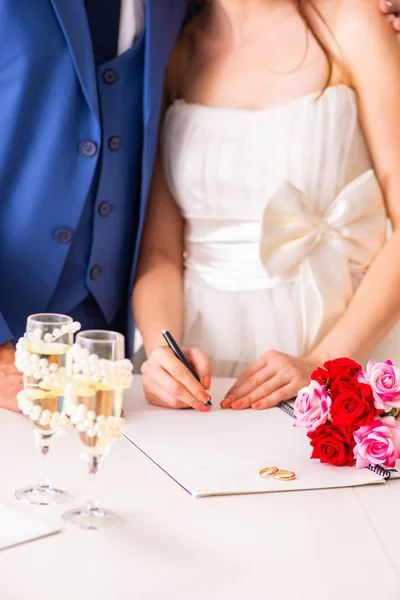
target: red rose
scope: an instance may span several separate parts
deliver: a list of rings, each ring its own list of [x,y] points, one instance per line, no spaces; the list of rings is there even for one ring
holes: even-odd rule
[[[345,358],[340,358],[325,362],[324,366],[327,371],[333,375],[338,376],[347,376],[351,378],[358,373],[361,369],[361,365],[351,359]]]
[[[339,377],[344,380],[351,380],[361,369],[361,365],[350,359],[346,358],[340,358],[323,363],[324,368],[319,367],[311,374],[311,379],[317,381],[321,384],[330,387],[335,380]]]
[[[360,388],[360,384],[357,379],[357,374],[354,378],[344,377],[339,377],[334,380],[331,385],[329,392],[332,402],[336,399],[336,397],[345,391],[354,391],[358,392]]]
[[[313,432],[307,435],[311,440],[311,445],[313,448],[311,458],[319,459],[321,463],[326,463],[338,466],[354,466],[354,459],[353,450],[355,443],[353,436],[347,432],[329,423],[321,425]]]
[[[362,384],[355,385],[356,382],[341,382],[338,387],[335,381],[331,388],[337,387],[342,390],[335,397],[330,410],[331,414],[332,424],[341,428],[345,428],[351,432],[353,432],[362,426],[367,425],[373,422],[376,414],[373,395],[370,386]]]
[[[316,381],[322,385],[330,385],[330,378],[331,374],[326,370],[321,367],[319,367],[313,371],[311,375],[311,380],[312,380]]]

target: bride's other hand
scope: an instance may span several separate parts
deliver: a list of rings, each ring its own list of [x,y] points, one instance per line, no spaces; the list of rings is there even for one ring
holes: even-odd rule
[[[379,0],[378,5],[381,12],[387,15],[389,20],[392,22],[392,25],[396,32],[400,32],[400,19],[397,14],[400,13],[400,0]]]
[[[182,350],[188,360],[198,375],[202,383],[198,382],[189,371],[175,356],[171,349],[164,346],[159,346],[152,351],[147,361],[144,362],[141,369],[143,377],[142,383],[146,399],[150,404],[177,409],[192,408],[204,412],[209,412],[211,408],[204,404],[209,398],[207,391],[211,384],[212,367],[208,358],[200,349],[192,348]]]
[[[321,363],[314,357],[298,358],[272,350],[269,350],[243,372],[236,382],[228,392],[221,404],[222,408],[230,408],[238,410],[250,408],[257,410],[273,407],[282,401],[286,401],[295,397],[300,389],[309,384],[311,372]]]

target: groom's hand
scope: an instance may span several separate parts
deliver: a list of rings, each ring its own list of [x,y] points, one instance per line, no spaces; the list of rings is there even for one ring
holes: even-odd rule
[[[0,346],[0,408],[5,408],[11,410],[18,411],[18,405],[16,397],[17,393],[22,390],[23,384],[22,375],[18,371],[14,365],[15,355],[15,349],[11,343],[8,342]]]
[[[301,388],[309,385],[311,372],[320,364],[318,360],[311,358],[298,358],[272,350],[263,355],[246,370],[242,374],[234,385],[228,392],[221,404],[222,408],[231,408],[237,410],[251,408],[257,410],[273,407],[282,401],[290,400],[296,396]]]
[[[400,32],[400,20],[399,16],[400,10],[400,0],[379,0],[378,3],[379,8],[383,14],[386,14],[388,18],[392,23],[392,25],[396,32]]]

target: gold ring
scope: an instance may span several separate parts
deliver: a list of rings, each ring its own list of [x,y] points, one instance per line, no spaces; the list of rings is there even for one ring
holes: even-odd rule
[[[279,471],[280,470],[276,467],[274,466],[272,467],[267,467],[262,469],[259,473],[259,475],[263,478],[269,477],[273,475]]]
[[[272,475],[273,478],[277,480],[284,481],[289,481],[295,479],[296,476],[294,472],[292,471],[282,469],[279,470],[275,471]]]

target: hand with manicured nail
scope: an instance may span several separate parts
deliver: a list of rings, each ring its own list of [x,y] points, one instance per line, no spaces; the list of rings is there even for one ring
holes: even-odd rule
[[[191,408],[204,412],[210,412],[210,407],[205,405],[209,397],[207,390],[211,387],[212,365],[208,358],[199,348],[187,348],[181,350],[200,378],[201,384],[176,357],[170,348],[163,346],[159,346],[152,351],[147,361],[144,362],[141,369],[143,377],[143,387],[146,399],[150,404],[177,409]]]
[[[396,32],[400,32],[400,19],[399,15],[400,11],[400,0],[378,0],[378,6],[382,13],[386,15],[389,20],[391,21],[392,25]]]
[[[235,410],[250,408],[257,410],[273,407],[282,401],[286,401],[294,398],[302,387],[308,385],[311,373],[321,362],[315,357],[298,358],[272,350],[263,355],[243,372],[237,381],[228,392],[221,404],[222,408],[231,408]]]

